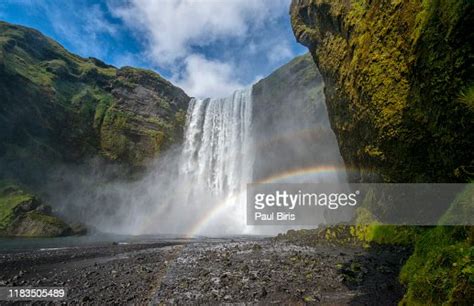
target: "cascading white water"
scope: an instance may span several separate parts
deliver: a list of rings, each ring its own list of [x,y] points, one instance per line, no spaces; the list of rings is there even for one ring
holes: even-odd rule
[[[186,129],[185,133],[180,174],[186,176],[194,182],[194,188],[200,189],[192,191],[202,192],[205,187],[215,195],[221,195],[231,196],[240,192],[245,185],[251,181],[253,159],[251,129],[252,110],[251,89],[237,90],[232,96],[225,98],[200,100],[196,99],[192,100],[188,109]],[[193,197],[193,192],[189,194]]]
[[[100,189],[96,197],[113,197],[122,208],[118,210],[122,215],[121,219],[127,221],[121,224],[107,224],[107,228],[114,232],[141,234],[161,233],[165,234],[208,235],[245,233],[249,231],[246,225],[245,214],[245,187],[252,179],[254,155],[253,137],[251,136],[252,112],[251,88],[237,91],[230,97],[217,99],[192,99],[188,107],[183,147],[171,150],[162,155],[146,177],[135,184],[125,187],[116,184],[112,188]]]
[[[98,179],[93,179],[87,174],[87,184],[80,185],[76,192],[55,198],[52,202],[61,203],[62,207],[74,208],[83,213],[82,220],[103,231],[119,233],[150,234],[222,235],[227,234],[273,234],[288,229],[275,226],[263,227],[248,226],[246,220],[246,185],[254,181],[272,183],[299,183],[338,182],[340,177],[339,168],[343,164],[338,149],[336,139],[330,128],[324,104],[323,85],[315,79],[314,87],[307,85],[292,87],[282,81],[281,86],[277,88],[274,81],[262,81],[247,89],[236,91],[231,97],[216,99],[192,99],[189,103],[183,144],[162,152],[143,178],[135,182],[114,181],[106,186],[94,182],[102,182],[101,172],[97,173]],[[70,183],[77,187],[77,175],[69,175]],[[76,211],[70,210],[72,216],[77,216]]]
[[[330,152],[325,146],[313,146],[313,139],[299,138],[299,133],[309,126],[313,128],[323,126],[325,122],[314,122],[310,116],[302,116],[304,110],[294,110],[291,115],[301,120],[295,120],[291,117],[283,116],[258,132],[261,139],[261,146],[257,146],[257,131],[253,130],[262,118],[262,104],[259,117],[253,115],[252,88],[236,91],[231,97],[215,99],[192,99],[189,104],[183,146],[180,158],[178,178],[182,185],[179,189],[183,194],[173,205],[181,208],[186,207],[187,217],[196,224],[189,232],[194,234],[264,233],[268,234],[289,229],[283,226],[276,226],[263,228],[246,225],[246,184],[251,183],[257,169],[263,178],[273,175],[274,168],[281,173],[303,166],[311,169],[323,163],[318,157],[318,153],[323,154]],[[277,182],[284,183],[338,181],[337,173],[331,173],[321,178],[318,172],[304,177],[284,176]],[[271,167],[261,169],[255,163],[257,154],[261,163],[264,159]],[[264,109],[265,115],[274,116],[278,109]],[[292,137],[280,139],[280,133],[291,133]],[[322,214],[319,218],[324,221]],[[337,157],[330,157],[336,161]]]

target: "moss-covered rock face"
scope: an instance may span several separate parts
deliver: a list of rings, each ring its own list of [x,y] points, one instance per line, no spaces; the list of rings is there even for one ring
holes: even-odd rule
[[[189,98],[183,91],[151,71],[126,67],[118,69],[93,58],[85,59],[70,53],[57,43],[32,29],[0,22],[0,165],[2,169],[0,177],[18,178],[23,181],[32,179],[34,173],[45,171],[51,162],[78,162],[89,157],[100,156],[107,160],[134,166],[141,166],[168,146],[180,140],[184,124],[184,116]]]
[[[37,198],[14,184],[5,182],[0,182],[0,236],[33,237],[55,237],[75,234],[75,230],[59,218],[53,215],[50,207],[44,204]]]
[[[291,7],[292,26],[297,39],[309,48],[326,84],[325,92],[331,124],[338,138],[341,153],[348,167],[359,169],[361,174],[351,177],[353,181],[418,182],[462,182],[473,178],[474,157],[472,147],[474,135],[471,131],[474,122],[473,99],[474,72],[472,43],[473,39],[474,11],[472,1],[455,0],[391,1],[373,0],[336,1],[330,0],[294,0]]]
[[[105,164],[113,163],[120,165],[120,176],[130,176],[165,149],[181,140],[189,97],[181,90],[152,71],[127,67],[118,69],[93,58],[85,59],[70,53],[57,43],[33,29],[0,22],[0,180],[7,179],[19,182],[40,194],[51,185],[51,173],[65,165],[83,165],[107,176]],[[0,230],[4,235],[21,236],[58,236],[72,234],[75,230],[47,211],[37,211],[36,206],[43,207],[34,195],[14,189],[11,194],[3,194],[0,198]],[[19,212],[17,208],[29,205],[34,208]],[[94,162],[98,159],[105,162]]]
[[[291,7],[292,26],[297,39],[309,48],[326,84],[325,93],[331,124],[338,138],[340,150],[347,166],[359,170],[359,174],[349,177],[352,182],[376,181],[389,182],[465,182],[473,180],[474,136],[471,130],[474,122],[473,104],[474,65],[473,46],[474,6],[472,1],[462,0],[385,1],[379,0],[293,0]],[[402,269],[401,280],[408,288],[402,304],[470,304],[473,298],[473,227],[457,227],[440,226],[429,228],[391,226],[375,224],[367,226],[357,226],[352,234],[365,243],[414,244],[414,253]],[[451,204],[461,206],[467,214],[472,210],[472,188]],[[440,222],[448,222],[452,212],[448,210]]]

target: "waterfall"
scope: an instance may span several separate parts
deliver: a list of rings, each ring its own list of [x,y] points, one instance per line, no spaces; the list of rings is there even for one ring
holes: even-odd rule
[[[97,171],[97,178],[82,176],[80,172],[68,169],[68,173],[80,173],[69,177],[68,185],[78,186],[75,193],[70,192],[54,199],[55,203],[82,211],[84,221],[105,232],[141,234],[183,234],[187,235],[270,234],[286,231],[289,226],[247,226],[246,213],[247,183],[312,183],[345,181],[345,171],[338,171],[344,167],[335,136],[330,127],[324,100],[323,84],[320,78],[304,71],[297,76],[278,73],[259,82],[246,89],[238,90],[227,98],[191,99],[188,106],[183,142],[180,146],[172,146],[151,163],[143,177],[136,181],[113,181],[109,184],[95,184],[103,181],[102,171]],[[300,83],[293,84],[296,79],[305,79]],[[318,215],[323,223],[324,216]],[[78,182],[87,180],[88,184]],[[73,211],[73,217],[79,215]]]
[[[82,197],[74,197],[85,203],[105,202],[112,208],[100,214],[90,214],[87,219],[104,231],[140,234],[164,233],[189,235],[270,234],[286,231],[289,226],[247,226],[246,213],[246,184],[255,182],[276,183],[303,183],[338,182],[340,174],[337,170],[342,164],[335,137],[330,128],[325,109],[322,85],[314,87],[311,95],[299,87],[293,88],[284,87],[276,89],[273,84],[260,82],[247,89],[239,90],[225,98],[191,99],[188,108],[182,146],[173,147],[159,156],[143,178],[136,182],[114,183],[109,186],[97,188],[95,193],[88,193]],[[324,216],[320,213],[317,218],[324,222]],[[116,218],[109,218],[111,212]]]
[[[252,109],[251,88],[237,91],[230,97],[214,99],[192,99],[188,109],[187,118],[181,162],[180,174],[187,177],[190,181],[194,182],[190,197],[194,196],[198,192],[205,192],[206,189],[216,196],[232,196],[237,194],[251,181],[253,160],[251,131]]]
[[[300,105],[307,101],[300,99],[287,99],[280,105],[278,100],[267,103],[258,100],[252,101],[252,88],[236,91],[233,95],[225,98],[192,99],[188,107],[183,147],[181,151],[178,174],[180,198],[173,201],[173,208],[186,212],[179,216],[186,215],[186,219],[197,224],[197,229],[191,229],[189,233],[264,233],[269,234],[285,230],[289,227],[279,226],[260,228],[246,225],[246,185],[254,180],[264,181],[268,178],[278,178],[278,183],[313,183],[326,181],[337,182],[338,173],[322,173],[318,167],[337,164],[339,157],[336,144],[328,146],[328,139],[335,139],[333,134],[328,135],[329,125],[328,120],[320,120],[310,111]],[[316,217],[324,221],[324,217],[321,215]],[[324,100],[315,100],[320,104]]]

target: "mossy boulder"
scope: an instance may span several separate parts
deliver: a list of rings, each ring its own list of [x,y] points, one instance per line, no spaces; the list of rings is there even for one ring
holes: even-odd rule
[[[57,217],[34,211],[30,211],[21,216],[10,225],[6,235],[20,237],[50,237],[67,236],[73,233],[71,228],[67,224]]]
[[[51,237],[64,236],[76,234],[84,234],[84,231],[78,231],[53,214],[50,206],[46,205],[39,199],[16,185],[11,183],[1,182],[0,185],[0,236],[31,237]]]

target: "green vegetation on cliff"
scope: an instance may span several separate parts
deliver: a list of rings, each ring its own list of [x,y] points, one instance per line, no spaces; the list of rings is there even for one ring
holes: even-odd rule
[[[473,176],[474,159],[472,147],[474,137],[469,128],[474,122],[472,87],[474,80],[472,43],[474,35],[470,29],[474,26],[473,1],[426,0],[422,1],[346,1],[305,0],[293,2],[291,14],[293,29],[298,40],[308,46],[325,80],[328,109],[332,126],[338,138],[342,155],[348,167],[360,169],[362,181],[373,180],[373,173],[386,182],[453,182],[466,181]]]
[[[360,170],[349,178],[354,182],[472,182],[474,173],[474,135],[471,130],[474,125],[473,89],[474,79],[473,51],[474,3],[468,0],[381,1],[355,0],[351,1],[315,0],[293,0],[291,8],[292,25],[296,38],[309,48],[325,82],[325,91],[330,121],[338,139],[340,150],[347,167]],[[367,243],[414,244],[414,252],[402,270],[401,279],[408,287],[403,304],[470,304],[473,299],[474,278],[472,227],[454,227],[442,226],[426,228],[386,226],[374,223],[368,226],[362,225],[353,229],[354,236]],[[451,205],[464,205],[467,218],[472,217],[472,196],[463,202],[456,201]],[[451,218],[449,209],[439,222]],[[371,219],[361,210],[358,217]]]
[[[469,305],[474,299],[474,248],[473,243],[474,235],[473,228],[440,226],[426,231],[416,242],[414,252],[402,269],[400,276],[402,282],[407,285],[407,291],[402,303],[407,305],[418,304],[446,304]]]
[[[152,71],[127,67],[117,68],[106,64],[95,58],[82,58],[69,52],[56,42],[33,29],[0,21],[0,180],[6,179],[18,182],[36,192],[41,192],[55,184],[51,181],[52,173],[65,165],[71,166],[76,165],[93,168],[94,172],[101,173],[97,165],[119,164],[122,171],[114,171],[113,175],[122,177],[135,173],[169,146],[180,141],[183,133],[185,112],[190,98],[183,91]],[[55,216],[33,210],[26,210],[19,213],[18,208],[30,202],[38,204],[37,197],[13,187],[12,192],[0,195],[0,229],[4,235],[31,236],[54,236],[72,234],[71,228]]]
[[[85,59],[70,53],[57,43],[33,29],[0,22],[0,135],[0,162],[2,169],[1,178],[16,178],[21,173],[20,180],[31,179],[33,173],[42,173],[50,163],[77,162],[95,156],[133,166],[141,166],[168,146],[180,140],[184,125],[183,114],[186,110],[189,97],[181,90],[152,71],[127,67],[118,69],[93,58]]]

